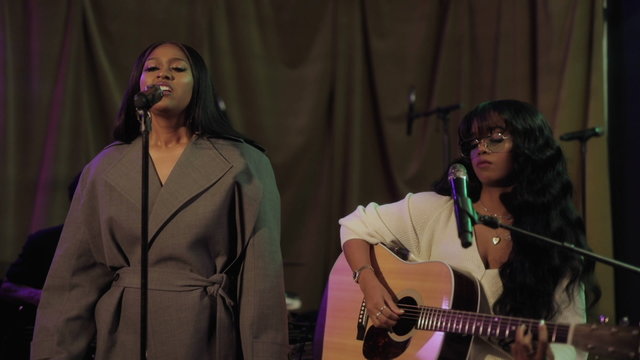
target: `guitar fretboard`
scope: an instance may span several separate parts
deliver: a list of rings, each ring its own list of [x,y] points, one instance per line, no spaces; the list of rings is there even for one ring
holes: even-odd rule
[[[439,331],[462,334],[494,337],[502,339],[507,339],[514,338],[518,326],[525,324],[533,334],[536,339],[538,335],[538,321],[520,318],[500,316],[462,311],[445,309],[424,306],[402,305],[398,305],[405,310],[403,317],[412,319],[416,321],[415,328],[419,330]],[[569,334],[570,326],[566,325],[550,323],[546,323],[549,335],[549,341],[559,343],[567,343]]]

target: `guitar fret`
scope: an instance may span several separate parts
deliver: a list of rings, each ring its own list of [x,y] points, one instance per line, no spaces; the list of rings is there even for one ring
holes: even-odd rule
[[[429,318],[429,323],[428,328],[431,329],[435,329],[436,323],[435,314],[436,316],[434,309],[430,309],[429,312],[430,313]]]
[[[492,334],[495,318],[491,318],[493,319],[489,319],[488,326],[488,335],[491,336],[492,336]]]
[[[426,319],[427,315],[427,311],[424,307],[420,310],[420,314],[418,324],[418,329],[424,329]]]
[[[467,321],[465,323],[466,327],[465,325],[465,334],[468,334],[469,332],[469,319],[467,319]]]
[[[453,315],[450,318],[451,321],[451,325],[453,329],[453,332],[457,331],[456,330],[457,319],[457,315],[454,311],[451,315]]]
[[[480,335],[480,336],[484,335],[484,325],[485,321],[483,316],[478,316],[476,320],[477,324],[476,335]]]
[[[447,332],[451,332],[451,319],[453,314],[451,313],[446,314],[446,313],[443,312],[442,315],[442,320],[447,328]]]
[[[436,325],[437,327],[436,320],[436,312],[435,308],[430,310],[431,314],[431,318],[429,321],[429,329],[437,330],[436,329]]]
[[[436,309],[432,309],[431,311],[432,313],[431,324],[430,328],[436,330],[438,326],[437,321],[437,313]]]
[[[419,329],[423,330],[427,329],[429,318],[429,309],[427,308],[421,308],[421,312],[420,310],[421,316],[420,321],[418,326],[416,327]]]
[[[453,331],[456,332],[457,330],[456,331],[458,324],[459,318],[459,314],[455,312],[451,315],[453,315],[452,319],[453,321]]]

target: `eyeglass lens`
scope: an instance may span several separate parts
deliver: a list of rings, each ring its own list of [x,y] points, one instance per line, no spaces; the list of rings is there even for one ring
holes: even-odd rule
[[[481,143],[485,151],[492,152],[500,152],[504,150],[505,146],[505,140],[509,138],[503,134],[504,130],[498,128],[493,130],[490,135],[480,139],[474,139],[468,142],[467,146],[468,148],[468,154],[478,149]]]

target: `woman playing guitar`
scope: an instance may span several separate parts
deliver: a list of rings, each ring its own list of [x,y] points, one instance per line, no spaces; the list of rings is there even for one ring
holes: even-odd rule
[[[451,190],[445,175],[434,187],[434,191],[407,195],[403,200],[391,204],[359,206],[354,212],[340,220],[344,254],[364,296],[368,318],[377,328],[392,328],[405,312],[397,304],[397,299],[380,280],[370,255],[372,245],[383,243],[390,247],[401,247],[408,251],[408,259],[419,261],[442,261],[475,277],[482,286],[492,313],[499,315],[542,320],[537,328],[518,327],[511,341],[495,341],[490,338],[474,338],[469,355],[470,359],[586,359],[586,353],[564,344],[548,344],[545,321],[568,323],[585,323],[587,298],[597,301],[599,290],[593,279],[593,264],[571,253],[533,241],[519,234],[480,225],[474,227],[472,246],[463,249],[458,240]],[[477,213],[497,217],[501,222],[587,249],[583,221],[572,204],[572,185],[567,172],[564,155],[554,139],[548,123],[534,106],[515,100],[500,100],[480,104],[463,118],[458,130],[461,158],[454,161],[468,168],[469,196]]]

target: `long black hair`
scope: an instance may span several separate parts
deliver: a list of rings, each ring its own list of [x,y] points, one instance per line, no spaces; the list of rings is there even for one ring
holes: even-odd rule
[[[247,142],[263,150],[250,140],[244,137],[232,127],[224,112],[220,108],[216,99],[216,95],[210,75],[204,60],[196,50],[185,44],[174,42],[157,42],[150,45],[140,53],[133,67],[125,93],[123,97],[117,117],[116,125],[113,134],[115,140],[129,143],[139,136],[139,125],[134,104],[134,97],[140,90],[139,83],[145,62],[153,50],[164,44],[172,44],[180,48],[186,56],[192,70],[193,82],[192,97],[185,111],[185,124],[192,133],[202,137],[233,138]]]
[[[580,248],[587,249],[583,220],[575,209],[572,198],[573,186],[568,175],[565,158],[561,149],[553,137],[552,130],[544,116],[532,105],[516,100],[498,100],[480,104],[463,117],[458,130],[460,145],[476,136],[473,132],[474,122],[480,130],[498,116],[502,119],[513,141],[512,151],[513,167],[509,180],[513,188],[499,197],[514,219],[513,226],[574,245]],[[550,320],[560,310],[554,298],[555,291],[563,279],[569,279],[564,291],[572,300],[572,294],[583,285],[592,305],[600,298],[600,290],[593,279],[594,263],[577,255],[536,241],[518,233],[512,232],[513,246],[508,260],[500,267],[499,272],[503,285],[503,292],[493,305],[494,313],[507,315]],[[479,199],[482,185],[473,171],[467,154],[456,160],[467,167],[469,182],[469,195],[475,203]],[[444,195],[450,195],[450,188],[443,178],[434,185],[434,191]]]

